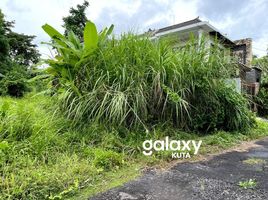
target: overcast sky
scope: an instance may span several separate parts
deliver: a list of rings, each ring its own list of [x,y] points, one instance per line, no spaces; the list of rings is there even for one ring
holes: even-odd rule
[[[268,43],[268,20],[267,16],[268,8],[268,0],[222,0],[218,1],[212,0],[122,0],[89,0],[90,5],[86,13],[88,18],[94,22],[100,29],[111,24],[115,24],[115,32],[118,33],[129,30],[141,32],[153,28],[159,28],[195,18],[199,16],[201,20],[209,21],[214,26],[220,30],[230,38],[234,40],[249,37],[253,39],[253,53],[259,56],[265,55]],[[48,23],[62,32],[62,17],[68,15],[69,8],[83,2],[83,0],[0,0],[0,7],[8,20],[15,20],[16,24],[14,30],[17,32],[37,36],[35,41],[38,45],[39,49],[43,56],[49,53],[48,48],[44,45],[39,44],[42,41],[49,41],[48,37],[41,28],[43,24]]]

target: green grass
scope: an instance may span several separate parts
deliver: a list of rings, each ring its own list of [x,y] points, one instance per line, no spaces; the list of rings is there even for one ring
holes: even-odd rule
[[[57,93],[61,102],[61,108],[72,122],[80,124],[82,120],[84,123],[99,122],[104,123],[108,126],[122,126],[132,129],[139,129],[150,130],[155,124],[164,123],[168,121],[183,130],[202,132],[212,132],[218,129],[222,129],[230,131],[247,129],[251,127],[253,122],[251,114],[248,109],[248,102],[244,97],[235,91],[231,84],[226,84],[226,80],[233,76],[238,66],[222,55],[222,50],[218,47],[216,37],[212,48],[207,48],[208,38],[203,38],[197,49],[198,40],[192,35],[191,40],[180,49],[174,50],[171,46],[174,38],[167,38],[154,41],[147,37],[143,37],[133,34],[123,34],[119,37],[112,36],[103,40],[101,35],[97,35],[95,28],[89,29],[85,27],[84,41],[92,41],[93,47],[87,49],[87,42],[80,42],[71,31],[67,38],[52,29],[49,25],[44,25],[44,29],[51,37],[54,42],[50,45],[56,48],[58,53],[55,59],[47,59],[46,61],[49,66],[45,71],[51,75],[51,79],[57,78],[59,83]],[[92,30],[92,34],[87,34]]]
[[[238,185],[244,189],[248,189],[251,188],[251,189],[256,187],[257,186],[257,182],[255,180],[251,179],[250,179],[246,181],[240,181]]]
[[[266,161],[262,159],[256,158],[250,158],[245,160],[242,162],[249,165],[253,165],[266,164]]]
[[[89,187],[80,190],[75,196],[71,197],[67,198],[71,200],[84,199],[88,199],[89,197],[101,192],[103,192],[111,188],[121,186],[122,184],[132,180],[138,177],[141,173],[142,163],[130,163],[132,164],[126,167],[123,167],[119,170],[106,173],[99,176],[98,180],[95,181],[95,184]]]
[[[267,123],[260,121],[257,122],[257,127],[245,133],[233,133],[221,131],[216,132],[210,135],[201,135],[194,133],[187,133],[174,128],[169,124],[156,125],[148,134],[142,130],[131,131],[125,128],[107,128],[106,126],[92,123],[77,127],[72,126],[70,121],[57,111],[57,101],[52,97],[47,97],[40,95],[30,95],[20,99],[16,99],[5,97],[0,97],[0,199],[65,199],[69,198],[76,199],[84,199],[97,193],[122,184],[140,175],[142,168],[149,166],[166,165],[171,161],[170,154],[166,153],[154,153],[153,156],[147,157],[143,156],[142,152],[142,142],[147,139],[161,139],[167,136],[174,139],[200,139],[204,141],[201,147],[200,154],[215,153],[231,147],[243,141],[260,138],[268,135],[268,127]]]

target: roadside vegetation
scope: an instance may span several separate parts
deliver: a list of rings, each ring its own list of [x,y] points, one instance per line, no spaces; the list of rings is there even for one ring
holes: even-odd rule
[[[158,140],[167,136],[179,140],[203,140],[200,155],[219,152],[242,141],[260,138],[268,135],[268,125],[264,122],[256,120],[254,114],[249,111],[247,98],[235,91],[234,87],[225,81],[234,74],[236,66],[223,56],[216,44],[211,50],[206,49],[203,40],[198,48],[194,37],[183,49],[175,50],[171,48],[168,40],[152,41],[148,37],[132,34],[123,34],[119,37],[113,37],[113,25],[98,32],[94,23],[88,21],[84,15],[79,15],[84,25],[80,30],[72,25],[72,18],[65,17],[65,34],[62,34],[46,23],[42,28],[52,39],[45,44],[50,45],[56,53],[55,57],[44,61],[49,67],[43,70],[36,69],[32,63],[16,63],[16,67],[8,68],[3,72],[0,103],[0,199],[85,199],[96,193],[121,184],[137,176],[146,167],[164,166],[172,160],[169,153],[155,153],[151,156],[147,157],[142,154],[142,142],[147,139]],[[72,8],[70,13],[75,16],[86,9],[88,4],[84,3],[82,7]],[[16,84],[16,95],[9,92],[7,83]],[[7,52],[5,67],[12,59]],[[19,68],[22,64],[26,68]],[[4,33],[2,39],[8,34]]]
[[[267,51],[267,55],[259,58],[254,58],[253,61],[253,65],[257,66],[258,67],[262,70],[262,74],[261,81],[260,90],[256,98],[255,99],[256,104],[257,102],[258,110],[258,115],[262,117],[268,117],[268,53]]]
[[[57,99],[47,96],[30,94],[21,99],[16,99],[8,97],[0,97],[0,130],[1,134],[0,139],[0,153],[1,157],[0,164],[1,174],[0,189],[0,196],[4,199],[65,199],[73,197],[75,199],[79,198],[84,199],[105,189],[119,185],[139,175],[142,168],[151,167],[157,165],[165,166],[172,160],[170,154],[155,153],[151,156],[147,157],[142,154],[142,142],[147,139],[161,139],[167,136],[174,139],[188,139],[203,140],[200,152],[200,156],[209,153],[216,153],[233,146],[242,141],[260,138],[268,135],[268,127],[266,123],[261,121],[257,122],[257,127],[244,132],[230,132],[220,131],[204,136],[200,134],[183,132],[169,124],[159,124],[148,134],[143,131],[131,131],[125,128],[110,128],[104,125],[92,123],[84,124],[83,127],[76,127],[70,126],[71,122],[64,115],[57,111],[58,107],[56,103]]]
[[[38,46],[32,43],[35,36],[27,35],[18,33],[13,31],[15,23],[14,21],[6,21],[0,8],[0,95],[7,95],[15,97],[22,97],[24,93],[28,92],[31,86],[27,84],[27,79],[31,78],[35,74],[32,74],[31,70],[28,70],[30,65],[36,64],[39,60],[40,55],[36,48]]]
[[[266,164],[266,161],[262,159],[258,158],[250,158],[248,159],[243,161],[243,163],[250,165],[255,165]]]
[[[268,116],[268,77],[265,73],[264,75],[263,73],[260,86],[261,87],[259,92],[255,100],[258,106],[258,114],[259,116],[267,118]],[[268,68],[268,64],[267,62],[267,66]]]
[[[255,180],[251,179],[250,179],[246,181],[240,181],[238,185],[244,189],[248,189],[251,188],[252,189],[256,187],[257,186],[257,182]]]
[[[52,75],[52,79],[56,77],[58,82],[58,93],[62,110],[73,123],[89,123],[93,122],[102,123],[112,126],[121,126],[129,128],[150,130],[155,124],[163,122],[170,122],[178,128],[188,131],[210,132],[218,129],[229,130],[245,130],[252,126],[254,119],[248,109],[247,100],[235,91],[232,85],[226,84],[226,79],[231,78],[235,65],[230,63],[221,55],[221,51],[217,48],[206,50],[204,41],[197,49],[195,39],[191,40],[182,50],[174,51],[167,41],[152,42],[149,38],[128,34],[121,35],[120,39],[112,37],[108,38],[112,31],[113,26],[98,34],[95,25],[88,21],[85,27],[83,44],[72,32],[66,37],[48,25],[44,25],[43,29],[50,35],[54,42],[49,44],[58,50],[59,54],[56,59],[46,60],[50,67],[46,70]]]

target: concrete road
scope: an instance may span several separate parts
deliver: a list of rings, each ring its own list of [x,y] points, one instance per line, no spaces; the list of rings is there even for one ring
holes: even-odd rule
[[[92,200],[200,200],[268,200],[268,138],[258,141],[246,151],[242,152],[237,151],[233,151],[215,156],[208,160],[193,163],[187,162],[178,164],[166,171],[158,172],[152,171],[145,174],[138,179],[125,184],[121,187],[115,188],[89,199]],[[256,187],[245,189],[238,185],[240,181],[244,182],[250,179],[256,180]]]

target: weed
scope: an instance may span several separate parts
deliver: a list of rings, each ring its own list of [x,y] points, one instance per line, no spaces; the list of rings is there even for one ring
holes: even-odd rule
[[[254,120],[247,106],[247,100],[240,94],[235,91],[233,87],[226,84],[226,79],[230,77],[236,65],[226,60],[217,46],[207,49],[205,37],[198,48],[196,48],[197,40],[193,37],[180,51],[174,51],[170,46],[170,40],[151,41],[148,37],[142,37],[132,34],[122,34],[120,38],[114,37],[107,38],[107,33],[103,41],[102,33],[98,35],[94,23],[88,22],[85,28],[84,37],[85,43],[80,43],[76,36],[71,32],[69,36],[65,37],[48,25],[43,26],[44,30],[49,34],[54,42],[52,46],[57,48],[58,54],[54,60],[48,59],[47,63],[51,66],[46,71],[53,75],[58,77],[60,83],[58,93],[61,102],[60,107],[74,124],[98,122],[111,127],[125,127],[136,130],[142,128],[148,131],[153,126],[159,123],[170,122],[175,126],[188,131],[211,132],[219,129],[230,130],[246,130],[252,126]],[[86,47],[92,43],[92,47]]]
[[[238,185],[244,189],[255,188],[257,186],[257,182],[255,180],[251,179],[250,179],[246,181],[240,181]]]
[[[115,168],[118,169],[124,162],[123,157],[121,154],[111,151],[112,150],[107,151],[100,149],[96,149],[94,153],[95,153],[95,157],[93,161],[94,166],[98,168],[102,171],[103,170],[111,170]]]
[[[251,165],[255,165],[264,164],[267,162],[265,160],[257,158],[250,158],[245,160],[244,159],[243,163]]]
[[[148,134],[142,130],[129,130],[125,128],[116,129],[95,123],[85,124],[78,127],[73,127],[68,119],[67,119],[59,112],[54,111],[58,109],[54,97],[49,97],[41,95],[28,95],[21,99],[16,99],[5,97],[0,97],[0,116],[2,117],[0,121],[0,171],[2,179],[0,181],[0,195],[3,199],[7,198],[18,199],[44,199],[48,198],[55,199],[59,198],[66,199],[85,193],[87,197],[91,195],[127,181],[132,177],[136,177],[141,166],[154,165],[171,160],[169,152],[148,157],[143,156],[141,147],[144,140],[149,139],[162,139],[165,135],[177,140],[182,139],[194,139],[204,141],[205,148],[201,148],[203,153],[220,151],[233,145],[243,140],[253,139],[265,136],[268,132],[268,124],[258,120],[258,127],[251,129],[243,134],[239,133],[233,133],[221,131],[210,135],[200,135],[193,133],[187,133],[174,128],[168,123],[156,125]],[[118,179],[119,175],[122,179]],[[105,185],[104,189],[101,185]]]

